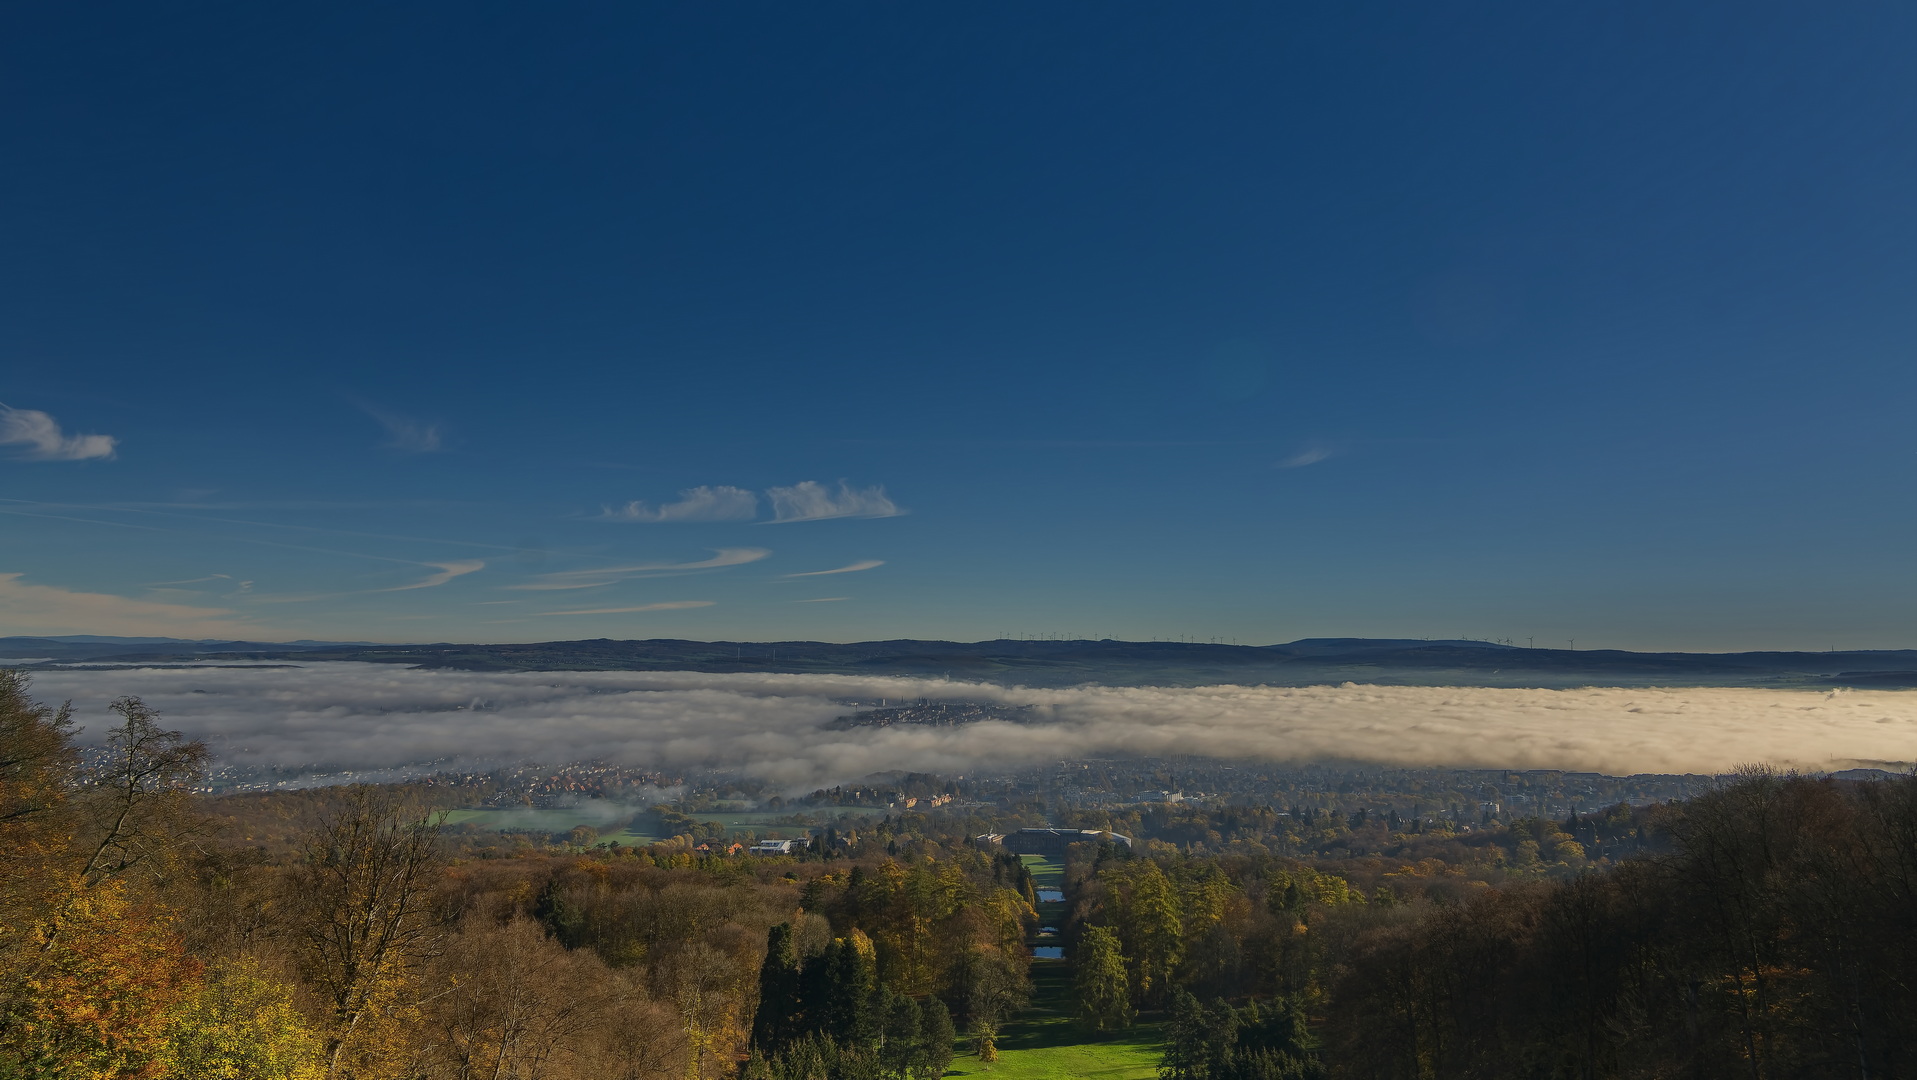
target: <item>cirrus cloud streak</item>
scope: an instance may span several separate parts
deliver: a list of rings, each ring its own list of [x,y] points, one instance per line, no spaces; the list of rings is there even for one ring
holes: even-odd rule
[[[800,578],[832,575],[857,572],[876,568],[885,565],[884,560],[867,559],[855,562],[846,566],[832,569],[786,574],[785,578]]]
[[[476,572],[485,568],[486,564],[483,560],[463,560],[449,562],[424,564],[437,568],[439,572],[417,582],[375,591],[386,592],[406,591],[440,586],[458,577]]]
[[[670,576],[742,565],[764,559],[772,553],[768,548],[725,548],[716,550],[710,559],[684,562],[655,562],[603,568],[555,572],[541,575],[534,581],[507,586],[506,589],[540,591],[563,590],[599,587],[632,578]]]
[[[660,602],[634,606],[540,612],[534,614],[541,616],[583,616],[693,609],[713,606],[713,601],[694,600]]]

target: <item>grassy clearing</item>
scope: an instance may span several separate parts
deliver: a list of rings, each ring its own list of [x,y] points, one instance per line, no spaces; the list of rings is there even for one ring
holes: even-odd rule
[[[1096,1080],[1157,1080],[1162,1036],[1161,1024],[1139,1024],[1126,1031],[1102,1033],[1089,1031],[1076,1020],[1070,961],[1040,959],[1032,964],[1033,1004],[1002,1030],[999,1041],[1000,1061],[988,1067],[966,1052],[955,1058],[946,1077],[989,1077],[993,1080],[1063,1080],[1067,1078],[1092,1078]],[[1037,887],[1055,889],[1063,886],[1063,863],[1034,856],[1023,857]],[[1067,911],[1064,903],[1040,903],[1037,908],[1041,926],[1060,926]],[[1033,945],[1055,944],[1055,939],[1033,938]]]
[[[624,846],[645,846],[667,838],[646,832],[641,832],[628,829],[613,833],[599,835],[597,842],[601,843],[616,842]]]
[[[1000,1061],[988,1067],[966,1052],[955,1058],[946,1076],[990,1077],[994,1080],[1056,1080],[1069,1077],[1087,1077],[1099,1080],[1157,1080],[1161,1031],[1159,1024],[1138,1025],[1126,1031],[1100,1034],[1088,1031],[1074,1019],[1070,966],[1067,961],[1035,961],[1033,965],[1034,996],[1032,1006],[1004,1028],[999,1041]]]
[[[1052,860],[1040,855],[1025,855],[1020,857],[1033,876],[1034,886],[1038,888],[1059,889],[1063,887],[1064,865],[1062,861]]]

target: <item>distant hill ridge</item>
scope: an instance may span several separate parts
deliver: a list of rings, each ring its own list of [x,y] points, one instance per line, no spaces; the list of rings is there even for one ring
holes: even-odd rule
[[[419,644],[204,642],[88,638],[0,637],[0,657],[40,664],[135,664],[208,658],[262,660],[346,660],[477,671],[548,670],[668,670],[845,674],[929,677],[1039,686],[1249,683],[1308,685],[1345,681],[1405,685],[1556,686],[1597,685],[1688,686],[1917,687],[1917,650],[1703,653],[1541,649],[1467,640],[1315,638],[1262,646],[1153,641],[1004,639],[972,642],[903,639],[847,643],[597,639],[515,644]]]

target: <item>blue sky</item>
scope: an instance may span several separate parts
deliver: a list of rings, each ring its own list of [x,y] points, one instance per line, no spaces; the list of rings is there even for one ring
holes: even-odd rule
[[[1916,647],[1913,482],[1917,477],[1917,15],[1906,5],[1564,5],[605,5],[16,5],[0,18],[0,206],[0,632],[393,640],[988,637],[1007,632],[1270,641],[1317,635],[1466,636],[1629,648]]]

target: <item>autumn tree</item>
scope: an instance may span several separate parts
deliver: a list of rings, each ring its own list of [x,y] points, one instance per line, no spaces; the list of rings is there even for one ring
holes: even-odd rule
[[[1174,985],[1174,976],[1185,954],[1184,926],[1176,888],[1157,864],[1148,858],[1111,863],[1100,875],[1115,878],[1114,921],[1126,955],[1132,962],[1131,978],[1137,1000],[1145,1006],[1166,1001]]]
[[[205,748],[160,728],[137,698],[113,704],[126,723],[111,731],[99,765],[83,770],[72,744],[71,710],[38,704],[28,696],[26,676],[9,671],[0,675],[0,871],[0,1064],[0,1074],[57,1079],[156,1075],[166,1070],[170,1031],[178,1025],[180,1011],[202,990],[199,962],[185,952],[169,912],[130,891],[128,869],[157,866],[181,835],[187,785],[202,772]]]
[[[270,977],[255,962],[233,961],[213,969],[174,1012],[161,1055],[167,1075],[198,1080],[319,1080],[323,1070],[323,1044],[293,1003],[289,986]]]
[[[71,744],[72,714],[70,703],[56,709],[34,700],[29,695],[30,678],[22,671],[0,668],[0,833],[15,847],[31,827],[42,824],[67,802],[69,776],[78,758]]]
[[[403,992],[441,925],[429,902],[439,861],[437,820],[425,817],[393,794],[369,786],[350,791],[340,809],[307,841],[290,878],[297,955],[301,971],[325,1003],[328,1013],[324,1036],[328,1076],[354,1075],[356,1057],[375,1061],[391,1053],[397,1024],[407,1013]]]
[[[26,960],[14,969],[0,1006],[0,1076],[55,1080],[114,1080],[162,1073],[175,1011],[193,995],[201,966],[184,952],[164,917],[143,911],[127,899],[122,883],[109,882],[92,889],[69,888],[44,916],[15,930],[24,940]]]
[[[1097,1031],[1128,1027],[1134,1017],[1129,995],[1127,969],[1117,936],[1107,928],[1094,925],[1085,928],[1074,951],[1074,981],[1080,1019]]]
[[[4,873],[0,873],[0,976],[10,984],[18,973],[30,938],[25,929],[38,921],[55,901],[70,873],[65,864],[69,854],[68,799],[77,754],[71,744],[71,706],[49,707],[29,697],[29,676],[17,670],[0,669],[0,857],[4,857]]]
[[[429,972],[434,990],[423,1012],[432,1037],[429,1057],[446,1077],[568,1075],[595,1053],[595,1034],[613,1015],[620,994],[611,973],[589,950],[567,950],[531,921],[520,917],[502,925],[482,917],[450,937],[433,961]]]
[[[695,941],[678,950],[672,965],[671,986],[687,1045],[687,1056],[684,1075],[689,1080],[700,1080],[708,1074],[708,1064],[728,1055],[739,1032],[740,1007],[736,975],[731,957],[703,941]]]
[[[650,1080],[675,1074],[688,1051],[683,1036],[676,1029],[672,1007],[649,996],[641,986],[624,972],[613,973],[613,995],[600,1036],[599,1070],[592,1080]]]
[[[98,763],[84,771],[76,804],[79,809],[80,848],[85,860],[78,872],[89,885],[139,869],[158,874],[183,838],[200,826],[190,807],[190,784],[204,774],[210,754],[204,744],[159,726],[157,714],[136,697],[123,697],[109,706],[124,722],[109,733]]]

